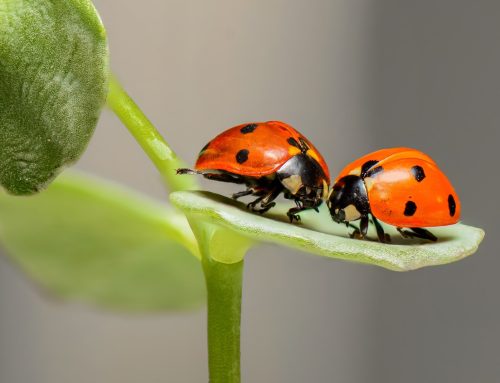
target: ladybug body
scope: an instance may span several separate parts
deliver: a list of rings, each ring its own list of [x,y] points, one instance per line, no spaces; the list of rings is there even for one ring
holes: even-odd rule
[[[430,156],[417,150],[408,148],[392,148],[380,150],[369,154],[348,165],[339,175],[330,193],[327,203],[334,221],[348,223],[360,219],[360,227],[355,229],[354,235],[365,237],[368,229],[369,215],[371,215],[380,241],[385,242],[387,238],[378,220],[397,227],[399,232],[406,237],[416,237],[436,241],[436,237],[424,227],[442,226],[457,223],[460,217],[460,203],[452,185]]]
[[[241,192],[233,194],[234,199],[248,195],[257,196],[255,200],[247,205],[253,211],[264,213],[275,205],[274,199],[283,192],[285,198],[294,200],[297,206],[290,209],[287,214],[291,221],[300,219],[297,213],[306,209],[316,209],[326,197],[330,180],[328,168],[323,158],[310,141],[289,125],[278,121],[244,124],[228,129],[213,139],[201,150],[195,165],[195,169],[178,169],[177,174],[200,174],[209,179],[246,185],[247,189]]]

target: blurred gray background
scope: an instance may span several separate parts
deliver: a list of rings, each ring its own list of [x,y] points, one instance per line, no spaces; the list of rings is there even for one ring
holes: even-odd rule
[[[412,146],[429,153],[449,176],[461,197],[464,222],[486,228],[487,236],[477,255],[455,264],[403,273],[318,258],[270,245],[253,250],[247,258],[244,284],[242,338],[242,361],[244,382],[390,382],[500,382],[500,256],[494,246],[498,241],[498,153],[500,117],[500,1],[477,0],[377,0],[254,1],[133,0],[95,1],[109,33],[112,67],[131,94],[181,156],[192,164],[199,149],[221,130],[243,122],[278,119],[291,123],[311,139],[325,156],[333,175],[352,159],[377,148],[400,145]],[[116,383],[206,382],[205,312],[147,316],[121,316],[82,306],[47,300],[4,257],[0,258],[0,383]],[[92,143],[77,167],[124,183],[158,198],[166,199],[158,174],[116,118],[104,112]]]

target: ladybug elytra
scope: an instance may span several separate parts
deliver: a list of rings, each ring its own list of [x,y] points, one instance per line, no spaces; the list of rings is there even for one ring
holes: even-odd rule
[[[331,190],[327,203],[333,220],[339,223],[344,223],[355,228],[353,236],[357,235],[364,239],[367,233],[370,214],[374,223],[379,241],[386,242],[391,239],[385,234],[378,220],[397,227],[398,231],[405,237],[414,237],[434,241],[438,239],[424,227],[442,226],[457,223],[460,217],[460,203],[453,187],[445,175],[428,155],[414,149],[401,147],[397,148],[383,149],[364,156],[345,167],[340,174]],[[360,220],[359,228],[353,226],[349,222]]]
[[[277,121],[270,121],[244,124],[228,129],[209,142],[200,152],[194,169],[178,169],[177,174],[200,174],[209,179],[246,185],[246,190],[233,194],[234,199],[249,195],[258,197],[246,206],[253,211],[263,213],[275,206],[274,199],[282,193],[286,199],[294,200],[296,205],[287,212],[290,221],[301,219],[297,214],[306,209],[316,209],[327,196],[330,177],[328,168],[323,158],[310,141],[288,124]]]

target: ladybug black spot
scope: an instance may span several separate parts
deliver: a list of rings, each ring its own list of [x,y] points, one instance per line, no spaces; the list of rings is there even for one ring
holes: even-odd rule
[[[368,160],[362,165],[361,170],[361,177],[364,178],[365,178],[368,171],[371,168],[380,161],[374,160]]]
[[[417,209],[417,205],[412,201],[407,201],[405,206],[404,215],[407,216],[413,216],[415,213]]]
[[[242,134],[246,134],[251,133],[257,128],[257,124],[256,124],[252,123],[254,124],[249,124],[241,128],[240,131]]]
[[[450,216],[454,217],[456,210],[456,203],[454,197],[450,194],[448,197],[448,204]]]
[[[373,169],[370,173],[371,176],[373,176],[379,173],[383,172],[383,170],[384,170],[382,166],[378,166],[374,168]]]
[[[421,182],[426,176],[424,170],[421,166],[415,165],[417,166],[413,166],[410,171],[416,180],[417,182]]]
[[[236,155],[236,160],[240,165],[248,160],[249,151],[247,149],[243,149],[239,151],[238,152]]]
[[[362,178],[370,177],[373,177],[380,173],[384,170],[382,166],[377,166],[373,168],[364,175],[364,177],[362,175]]]
[[[295,138],[291,137],[290,136],[287,140],[288,144],[289,144],[297,148],[301,149],[301,146],[300,145]]]

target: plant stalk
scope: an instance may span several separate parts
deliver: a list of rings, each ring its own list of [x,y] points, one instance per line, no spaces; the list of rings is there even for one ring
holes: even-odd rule
[[[243,261],[233,264],[221,263],[207,257],[203,257],[203,268],[205,276],[207,289],[208,342],[209,371],[210,383],[240,383],[240,332]]]
[[[171,191],[188,190],[197,189],[197,184],[193,176],[180,176],[176,175],[176,169],[185,166],[151,122],[137,105],[126,92],[115,77],[111,74],[107,100],[107,104],[112,111],[116,114],[152,161],[162,176]]]
[[[202,261],[207,290],[208,345],[210,383],[240,383],[240,333],[243,260],[237,263],[229,264],[216,261],[210,255],[210,251],[221,251],[214,243],[214,232],[209,230],[210,236],[206,237],[205,233],[202,240],[198,240],[203,251]],[[111,75],[107,103],[108,107],[117,115],[158,169],[171,191],[197,189],[197,184],[194,177],[176,175],[176,169],[185,166],[154,126],[130,97],[115,77]],[[201,232],[208,230],[205,224],[197,222],[191,222],[192,227]],[[244,253],[248,247],[246,243],[239,250]]]

